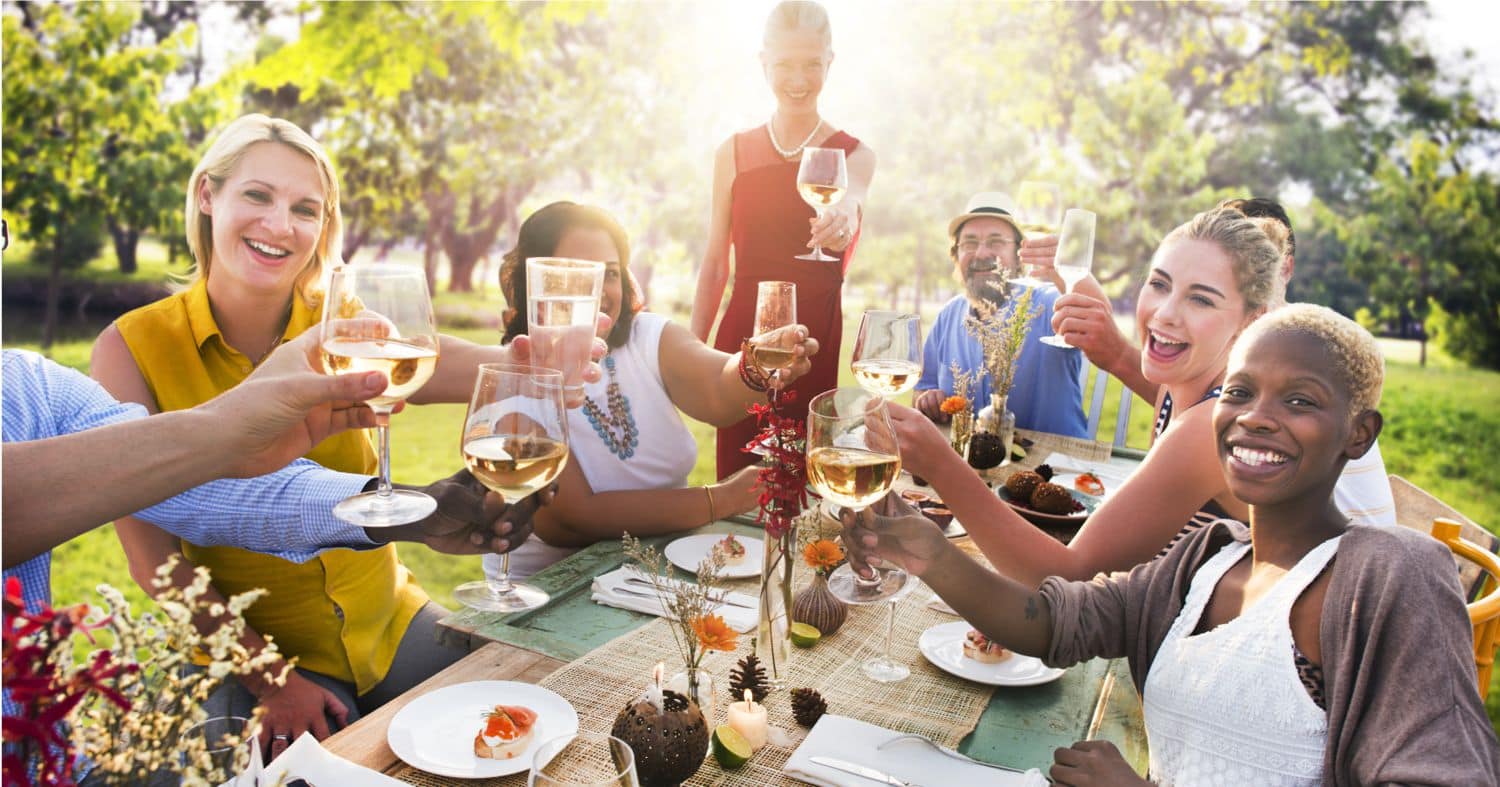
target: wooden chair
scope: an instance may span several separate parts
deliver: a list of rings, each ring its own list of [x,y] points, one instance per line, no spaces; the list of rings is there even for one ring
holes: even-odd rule
[[[1444,502],[1399,475],[1391,474],[1389,480],[1398,522],[1403,526],[1426,533],[1431,532],[1431,523],[1440,518],[1456,522],[1460,527],[1459,537],[1493,554],[1500,552],[1500,539],[1483,528]],[[1467,601],[1472,602],[1479,598],[1487,576],[1477,563],[1456,558],[1456,562]]]
[[[1467,605],[1474,632],[1475,659],[1478,675],[1478,687],[1482,701],[1487,697],[1496,650],[1500,645],[1500,591],[1496,588],[1500,580],[1500,560],[1493,552],[1462,537],[1463,524],[1453,519],[1439,517],[1433,521],[1431,535],[1449,547],[1456,556],[1480,566],[1485,575],[1479,597]]]
[[[1098,441],[1108,383],[1112,378],[1106,371],[1085,362],[1080,372],[1080,387],[1087,392],[1085,399],[1089,402],[1087,424],[1087,431],[1090,439]],[[1125,447],[1128,433],[1129,417],[1133,394],[1129,387],[1122,385],[1120,394],[1117,421],[1111,447]],[[1092,391],[1088,387],[1089,371],[1094,370]]]

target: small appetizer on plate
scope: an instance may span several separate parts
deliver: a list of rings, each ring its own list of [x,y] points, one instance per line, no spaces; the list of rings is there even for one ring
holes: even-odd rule
[[[747,549],[733,534],[729,534],[713,546],[722,554],[724,566],[735,566],[743,563],[747,556]]]
[[[474,738],[474,755],[484,759],[511,759],[527,749],[531,741],[534,726],[538,714],[529,708],[522,706],[496,705],[493,709],[484,713],[485,724]]]
[[[907,489],[900,492],[901,497],[914,506],[919,506],[932,500],[933,499],[930,495],[914,490]]]
[[[1102,497],[1105,493],[1105,487],[1101,479],[1095,474],[1088,472],[1084,472],[1079,474],[1074,480],[1074,487],[1079,491],[1097,497]]]
[[[963,655],[978,662],[990,664],[999,663],[1009,658],[1013,654],[1010,650],[990,640],[986,636],[974,629],[970,629],[966,634],[963,646]]]

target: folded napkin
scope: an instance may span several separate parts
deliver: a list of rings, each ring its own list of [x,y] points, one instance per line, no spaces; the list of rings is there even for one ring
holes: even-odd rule
[[[832,757],[875,769],[905,781],[927,785],[994,785],[998,787],[1046,787],[1047,781],[1038,769],[1014,773],[950,757],[919,741],[913,740],[894,744],[883,751],[876,749],[880,744],[902,735],[900,733],[843,716],[824,714],[784,766],[784,772],[789,778],[823,787],[870,787],[874,782],[857,775],[812,763],[811,756]]]
[[[651,587],[636,583],[626,584],[626,578],[641,576],[634,567],[624,566],[595,578],[591,586],[592,600],[601,604],[663,617],[667,616],[662,604]],[[758,621],[758,601],[754,596],[742,593],[725,592],[725,598],[736,604],[721,604],[712,611],[724,618],[726,624],[738,632],[745,633],[756,628]]]
[[[403,783],[385,775],[347,761],[323,749],[316,738],[311,733],[304,733],[279,756],[261,770],[252,784],[262,787],[284,784],[294,779],[302,779],[313,785],[338,785],[342,787],[406,787]]]

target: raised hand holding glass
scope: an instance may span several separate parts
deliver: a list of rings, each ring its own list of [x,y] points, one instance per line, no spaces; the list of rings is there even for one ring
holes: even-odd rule
[[[1092,262],[1095,235],[1096,215],[1090,211],[1079,209],[1069,209],[1064,215],[1054,267],[1060,277],[1064,280],[1065,292],[1071,291],[1076,284],[1089,275]],[[1043,343],[1059,348],[1072,348],[1062,336],[1050,335],[1040,339]]]
[[[848,185],[846,161],[844,151],[838,148],[815,148],[803,148],[797,179],[798,191],[803,200],[813,208],[818,217],[822,217],[826,209],[838,203],[845,195]],[[795,259],[812,261],[837,262],[840,258],[825,254],[819,243],[810,254],[796,255]]]

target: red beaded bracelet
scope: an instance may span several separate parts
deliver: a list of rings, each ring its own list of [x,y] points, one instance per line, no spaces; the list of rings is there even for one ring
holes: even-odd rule
[[[738,373],[743,384],[751,390],[763,393],[769,389],[768,377],[761,369],[750,362],[750,350],[748,342],[742,342],[741,355],[738,365]]]

